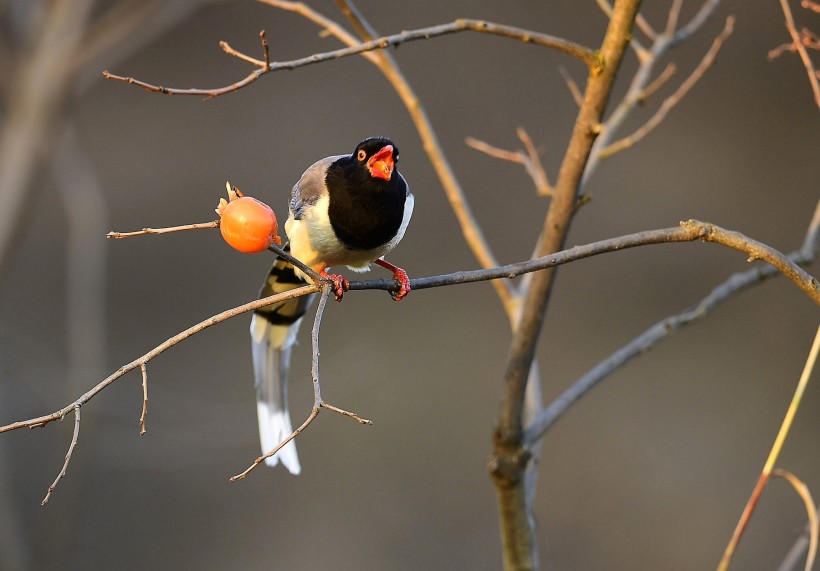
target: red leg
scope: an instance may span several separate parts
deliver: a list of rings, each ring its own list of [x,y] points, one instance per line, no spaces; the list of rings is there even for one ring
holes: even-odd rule
[[[345,292],[349,290],[349,280],[338,274],[328,274],[323,268],[319,273],[324,278],[331,280],[333,283],[333,290],[337,301],[341,301]]]
[[[400,283],[400,287],[398,292],[390,292],[392,298],[396,301],[401,301],[411,290],[410,281],[406,271],[382,259],[376,259],[375,263],[393,272],[393,278]]]

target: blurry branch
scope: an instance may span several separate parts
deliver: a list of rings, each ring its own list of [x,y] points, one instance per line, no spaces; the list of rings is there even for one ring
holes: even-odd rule
[[[800,497],[806,508],[808,519],[807,525],[808,531],[808,553],[805,565],[805,570],[810,571],[813,567],[817,552],[818,544],[818,537],[820,534],[820,524],[818,521],[818,513],[808,486],[796,476],[792,473],[783,469],[773,469],[771,476],[783,478],[788,482]]]
[[[414,290],[514,277],[526,273],[546,269],[596,255],[644,245],[698,240],[717,243],[747,253],[749,260],[762,259],[792,280],[820,306],[820,286],[818,282],[777,251],[739,233],[723,229],[712,224],[691,220],[682,223],[677,227],[641,232],[572,248],[536,259],[490,269],[456,272],[440,276],[413,279],[410,284]],[[80,423],[79,408],[116,381],[133,370],[140,369],[142,375],[143,399],[140,420],[140,434],[145,434],[145,417],[147,413],[147,363],[167,350],[203,330],[241,314],[281,301],[321,291],[326,298],[329,285],[325,279],[290,291],[259,299],[219,313],[196,324],[177,334],[130,363],[123,366],[71,403],[50,414],[1,426],[0,433],[23,428],[40,428],[54,421],[61,420],[70,413],[75,413],[75,430],[63,468],[49,491],[46,500],[66,471],[76,444]],[[315,408],[326,408],[355,419],[364,424],[370,422],[323,402],[318,384],[318,330],[322,313],[317,313],[314,329],[314,360]],[[350,282],[350,290],[378,289],[387,291],[398,286],[395,282],[388,280],[375,280],[360,282]],[[278,448],[256,460],[248,470],[233,478],[240,479],[268,456],[274,454]],[[301,267],[302,263],[276,247],[275,251]],[[294,437],[311,422],[310,418],[289,437]]]
[[[106,246],[99,238],[108,226],[108,213],[107,198],[89,158],[84,151],[73,124],[67,120],[53,150],[49,167],[67,220],[67,235],[64,243],[66,259],[66,321],[71,329],[66,332],[69,381],[65,387],[67,394],[74,394],[82,389],[82,384],[89,376],[96,377],[105,371],[106,347],[105,304],[100,302],[106,298]],[[81,336],[74,331],[83,331]]]
[[[810,518],[803,530],[785,556],[776,571],[792,571],[797,568],[805,553],[811,549],[812,543],[817,543],[813,523]],[[813,511],[816,515],[820,510],[820,506],[815,505]],[[808,568],[804,568],[808,571]]]
[[[809,54],[807,48],[817,49],[817,37],[804,27],[802,33],[798,31],[789,5],[788,0],[780,0],[781,7],[785,18],[785,25],[793,41],[789,45],[790,51],[795,51],[799,54],[807,73],[814,96],[815,103],[820,109],[820,79]],[[805,9],[810,9],[816,12],[819,11],[817,2],[810,2],[804,1],[802,5]],[[776,49],[769,53],[770,60],[780,54]],[[775,56],[771,54],[777,52]]]
[[[541,196],[551,196],[552,189],[545,170],[541,162],[539,154],[527,132],[520,126],[516,132],[525,147],[525,151],[510,151],[499,148],[469,136],[464,142],[472,148],[495,158],[519,164],[523,166],[532,180],[537,192]]]
[[[820,352],[820,327],[818,327],[811,349],[791,402],[785,416],[757,482],[746,505],[718,567],[718,571],[726,571],[732,559],[737,546],[748,524],[759,501],[761,495],[772,473],[795,417],[818,356]],[[807,489],[805,493],[800,493],[808,507],[810,521],[813,529],[812,547],[809,553],[806,569],[810,571],[816,554],[817,540],[817,518],[814,512],[814,504]],[[791,483],[791,478],[785,476]],[[808,500],[804,499],[808,493]]]
[[[582,104],[583,100],[583,96],[578,86],[577,82],[571,77],[566,69],[562,65],[559,70],[566,84],[569,91],[572,96],[574,101],[579,108]]]
[[[103,71],[104,77],[132,84],[154,92],[182,95],[198,95],[210,98],[234,92],[252,83],[265,74],[285,69],[290,70],[309,65],[365,53],[375,50],[383,50],[389,47],[412,41],[429,39],[440,36],[466,31],[490,34],[554,49],[579,59],[592,69],[597,68],[600,64],[595,52],[578,44],[553,36],[510,26],[472,19],[458,19],[453,22],[399,33],[378,38],[349,47],[316,54],[306,57],[283,62],[272,62],[268,65],[249,56],[241,58],[252,63],[258,67],[243,79],[228,86],[210,89],[188,88],[170,88],[151,84],[129,77],[119,76]],[[296,11],[305,5],[293,2],[275,2],[271,0],[258,0],[263,3]],[[225,42],[220,42],[221,47],[230,54],[239,57],[240,52],[233,49]]]
[[[808,49],[816,50],[820,50],[820,37],[807,28],[803,27],[799,31],[801,43]],[[781,45],[769,51],[767,58],[771,61],[781,56],[784,52],[797,53],[797,48],[793,42],[789,42]],[[815,75],[817,75],[818,71],[815,71]]]
[[[79,44],[93,4],[93,0],[77,0],[73,2],[53,2],[30,35],[24,54],[17,63],[18,74],[7,85],[8,90],[0,140],[0,250],[0,276],[3,275],[19,237],[26,200],[33,198],[26,192],[36,171],[36,166],[44,150],[48,148],[55,123],[70,92],[71,70],[65,65],[64,58],[71,57]]]
[[[680,328],[698,321],[722,304],[742,292],[780,274],[774,266],[767,265],[734,274],[713,289],[709,294],[696,304],[678,314],[664,318],[650,327],[640,335],[607,357],[574,382],[542,412],[526,430],[525,440],[530,443],[536,442],[568,411],[570,407],[600,382],[633,359],[645,353]],[[793,263],[801,266],[810,264],[816,259],[820,245],[820,202],[818,202],[801,248],[787,256]]]
[[[670,110],[677,105],[713,64],[716,57],[723,44],[733,31],[734,17],[730,16],[726,21],[724,29],[715,39],[712,45],[700,62],[686,80],[681,83],[674,93],[665,99],[655,114],[642,126],[632,134],[617,141],[602,149],[599,154],[599,158],[604,159],[616,153],[632,146],[641,140],[663,121]],[[640,100],[646,100],[671,74],[668,66],[657,80],[644,88],[639,95]],[[611,127],[607,122],[607,128]]]
[[[644,103],[647,99],[672,73],[668,66],[661,74],[661,78],[651,79],[655,66],[664,55],[673,47],[687,40],[703,26],[719,5],[719,0],[707,0],[687,24],[676,30],[669,27],[678,23],[678,16],[670,12],[680,9],[673,4],[670,9],[665,32],[654,35],[653,42],[650,48],[637,50],[639,65],[627,91],[612,113],[601,126],[601,132],[593,147],[587,168],[583,178],[584,184],[594,172],[600,160],[632,144],[647,134],[659,124],[666,115],[702,76],[711,64],[722,43],[731,32],[733,18],[728,18],[723,31],[698,67],[672,96],[664,102],[658,112],[635,134],[619,143],[619,148],[609,149],[618,131],[636,107]],[[599,5],[606,5],[606,0],[599,0]]]

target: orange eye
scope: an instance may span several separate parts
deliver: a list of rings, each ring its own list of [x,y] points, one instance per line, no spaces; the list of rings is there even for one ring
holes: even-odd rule
[[[220,231],[225,241],[236,250],[246,253],[257,253],[265,250],[273,243],[281,244],[281,239],[277,236],[278,224],[275,214],[269,206],[251,197],[244,196],[227,203],[221,211]]]
[[[357,154],[357,158],[360,162],[365,160],[366,158],[366,153],[364,149],[359,149],[359,150]]]

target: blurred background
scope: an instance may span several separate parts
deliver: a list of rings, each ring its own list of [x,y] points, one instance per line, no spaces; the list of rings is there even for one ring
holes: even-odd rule
[[[325,155],[348,152],[366,135],[389,134],[401,148],[401,167],[417,198],[413,223],[391,260],[417,277],[476,267],[406,111],[378,70],[358,57],[266,76],[249,88],[217,99],[160,95],[101,78],[102,69],[173,87],[219,87],[243,78],[251,67],[219,50],[218,40],[259,58],[258,31],[266,29],[272,60],[287,60],[339,47],[304,18],[252,2],[32,1],[0,0],[0,85],[3,89],[0,240],[7,244],[0,259],[0,425],[45,414],[63,407],[117,369],[189,325],[256,297],[272,256],[238,254],[212,230],[107,242],[105,232],[209,221],[227,180],[270,204],[283,219],[291,186],[309,164]],[[368,428],[327,412],[297,439],[303,475],[260,467],[242,482],[227,482],[260,453],[246,315],[191,338],[149,364],[148,434],[138,437],[142,392],[138,372],[119,380],[82,409],[82,428],[68,473],[45,508],[39,504],[62,465],[74,420],[0,435],[0,568],[4,570],[201,569],[500,569],[501,553],[494,489],[486,469],[510,336],[505,315],[488,283],[418,291],[397,305],[383,292],[356,293],[329,307],[323,320],[321,372],[325,399],[374,421]],[[746,292],[614,374],[576,405],[544,438],[536,511],[542,569],[707,569],[716,566],[771,446],[803,366],[818,322],[817,308],[791,283],[778,278]],[[738,230],[786,252],[799,247],[818,198],[819,118],[800,58],[788,54],[768,63],[767,51],[788,41],[778,1],[725,1],[704,28],[665,60],[677,63],[678,75],[627,122],[623,135],[640,126],[697,64],[731,13],[737,16],[735,32],[708,73],[643,143],[602,163],[585,189],[591,200],[575,219],[568,246],[699,218]],[[531,133],[553,181],[577,111],[559,68],[583,83],[584,66],[553,51],[482,34],[464,33],[400,46],[392,52],[426,107],[449,159],[500,262],[510,263],[528,258],[547,207],[521,167],[484,156],[463,144],[470,135],[507,149],[519,148],[517,126]],[[696,243],[646,247],[581,261],[561,268],[538,351],[547,403],[600,360],[654,323],[691,305],[731,274],[749,267],[742,255],[719,246]],[[507,2],[358,2],[358,6],[383,34],[471,17],[515,25],[598,46],[607,22],[594,1]],[[805,508],[784,481],[772,481],[734,559],[738,569],[775,569],[805,525]],[[796,473],[820,497],[820,389],[810,385],[778,465]],[[310,347],[305,334],[291,367],[291,412],[297,425],[311,411]],[[659,30],[665,23],[667,3],[647,2],[645,16]],[[612,101],[622,96],[637,62],[629,52]],[[794,5],[797,21],[817,31],[820,18]],[[330,0],[310,4],[341,23],[344,19]],[[684,23],[701,4],[684,2]]]

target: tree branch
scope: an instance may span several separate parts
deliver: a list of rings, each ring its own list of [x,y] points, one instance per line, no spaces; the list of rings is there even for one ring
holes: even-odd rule
[[[797,29],[789,5],[788,0],[780,0],[781,7],[785,18],[785,25],[792,39],[792,43],[799,54],[806,70],[813,93],[816,105],[820,108],[820,82],[810,57]]]
[[[673,94],[666,98],[653,116],[643,125],[633,133],[609,145],[600,151],[599,158],[604,159],[616,153],[631,147],[640,141],[662,122],[666,116],[683,98],[690,90],[704,75],[713,64],[723,44],[733,32],[734,17],[730,16],[726,20],[723,31],[716,37],[711,46],[698,65],[687,78],[680,85]],[[655,88],[654,83],[663,78],[664,82],[668,73],[666,70],[657,80],[641,91],[641,99],[645,99],[651,88]]]
[[[244,78],[230,85],[211,89],[193,88],[171,88],[147,83],[133,78],[112,74],[107,71],[102,72],[105,78],[120,81],[141,87],[149,91],[172,95],[196,95],[211,98],[237,91],[254,82],[265,74],[285,69],[290,70],[305,66],[388,48],[412,41],[421,40],[467,31],[499,36],[557,50],[580,60],[593,70],[601,65],[595,52],[581,45],[553,36],[502,24],[472,19],[458,19],[450,23],[412,30],[378,38],[349,47],[316,54],[306,57],[283,62],[271,62],[266,66],[259,66]],[[258,0],[269,5],[281,5],[290,4],[295,7],[301,3]],[[262,63],[254,59],[254,65]],[[239,54],[231,49],[234,55]]]
[[[512,339],[504,380],[502,402],[493,436],[494,450],[488,465],[496,486],[498,510],[501,515],[505,569],[533,569],[535,561],[533,534],[527,515],[525,488],[523,478],[530,456],[523,442],[522,417],[527,381],[555,276],[555,268],[533,275]],[[593,144],[600,130],[600,122],[625,50],[629,43],[632,26],[640,4],[639,0],[623,0],[616,3],[600,52],[602,67],[590,73],[585,94],[566,153],[562,162],[542,230],[537,255],[542,256],[559,251],[563,246],[576,206],[582,179]]]
[[[587,257],[644,245],[698,240],[717,243],[747,253],[749,260],[764,260],[793,281],[820,306],[820,283],[776,250],[736,232],[726,230],[712,224],[690,220],[675,227],[636,233],[572,248],[536,259],[490,269],[468,271],[411,280],[412,289],[422,289],[513,277],[526,273],[549,269]],[[322,291],[325,299],[330,288],[324,279],[312,284],[250,302],[217,314],[177,334],[130,363],[123,366],[71,403],[49,414],[0,426],[0,433],[23,428],[38,428],[63,418],[71,412],[75,412],[75,433],[62,470],[50,489],[50,493],[65,473],[76,443],[79,430],[79,409],[102,391],[129,372],[139,368],[142,374],[143,392],[143,410],[140,420],[140,432],[144,433],[147,404],[147,363],[170,348],[205,329],[241,314],[281,301]],[[318,371],[318,331],[322,313],[317,311],[313,332],[314,354],[313,361],[315,396],[314,408],[325,408],[354,419],[363,424],[371,424],[368,420],[328,404],[321,400]],[[398,287],[395,282],[388,280],[375,280],[362,282],[350,282],[350,290],[378,289],[385,290]],[[240,479],[267,457],[275,453],[278,448],[259,458],[248,470],[231,479]],[[288,438],[293,438],[312,421],[311,417]],[[284,251],[278,250],[279,255],[302,264]],[[521,451],[526,444],[522,438]]]
[[[680,328],[700,320],[726,301],[738,294],[779,274],[779,270],[770,264],[734,274],[717,286],[703,299],[691,307],[675,315],[664,318],[650,327],[640,335],[607,357],[574,382],[558,397],[538,415],[525,431],[525,440],[529,445],[540,440],[553,425],[579,400],[588,392],[597,386],[601,381],[636,357],[645,353]],[[794,264],[805,265],[815,260],[820,244],[820,202],[818,202],[814,215],[801,248],[787,256]]]
[[[714,12],[719,4],[719,0],[706,0],[693,18],[682,28],[670,36],[665,33],[656,35],[650,49],[638,52],[639,67],[632,79],[626,93],[606,121],[602,127],[600,137],[596,140],[592,150],[588,166],[583,177],[584,184],[595,171],[602,157],[602,150],[609,146],[618,131],[635,108],[646,99],[650,90],[657,86],[658,79],[653,81],[651,77],[655,66],[663,55],[673,47],[683,42],[700,29]],[[665,70],[661,76],[669,72]]]

